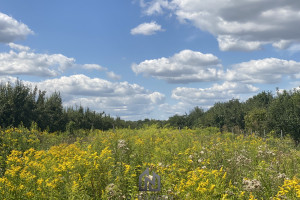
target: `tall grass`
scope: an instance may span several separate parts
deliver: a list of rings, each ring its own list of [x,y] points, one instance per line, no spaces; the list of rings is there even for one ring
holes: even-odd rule
[[[153,195],[153,192],[138,192],[139,176],[147,167],[161,177],[161,191],[155,194],[161,198],[186,199],[300,199],[300,152],[289,137],[280,139],[268,134],[265,139],[254,135],[237,135],[230,133],[221,133],[216,129],[212,128],[192,130],[188,129],[179,130],[168,128],[157,128],[155,125],[138,130],[120,129],[105,132],[97,130],[89,131],[81,131],[76,134],[78,139],[71,139],[66,136],[62,136],[25,129],[12,129],[2,130],[0,135],[2,172],[0,179],[0,199],[135,199],[138,195],[142,196]]]

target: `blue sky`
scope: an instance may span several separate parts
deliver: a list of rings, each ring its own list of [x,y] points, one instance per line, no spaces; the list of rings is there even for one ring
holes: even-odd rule
[[[267,0],[263,1],[243,0],[219,0],[215,1],[203,0],[116,0],[98,1],[94,0],[80,1],[58,1],[16,0],[0,1],[0,80],[14,82],[17,77],[27,84],[36,85],[50,94],[55,91],[61,91],[65,106],[80,105],[126,119],[135,120],[147,118],[166,119],[171,115],[188,113],[193,107],[198,106],[207,109],[216,102],[237,98],[242,101],[264,90],[275,92],[276,88],[285,89],[292,89],[300,86],[300,2],[295,0]]]

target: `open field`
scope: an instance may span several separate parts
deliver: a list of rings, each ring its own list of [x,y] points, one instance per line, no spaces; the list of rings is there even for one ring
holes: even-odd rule
[[[88,131],[78,131],[72,136],[65,134],[58,135],[21,128],[14,128],[2,130],[0,135],[0,160],[1,164],[0,187],[0,199],[130,199],[135,199],[139,193],[139,176],[147,167],[161,177],[161,190],[158,194],[160,198],[189,199],[300,199],[300,151],[289,137],[281,139],[268,134],[265,139],[254,135],[235,135],[231,133],[219,133],[218,129],[210,128],[194,130],[185,129],[181,130],[151,126],[139,130],[119,129],[103,132],[98,130]],[[147,195],[152,192],[145,192],[141,195]]]

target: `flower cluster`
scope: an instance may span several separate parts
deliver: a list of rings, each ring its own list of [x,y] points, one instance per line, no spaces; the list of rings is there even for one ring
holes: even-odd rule
[[[147,177],[151,179],[153,171],[161,177],[161,192],[154,193],[162,199],[236,199],[240,200],[249,199],[300,199],[300,151],[292,145],[291,140],[268,137],[263,139],[254,135],[237,135],[230,133],[219,133],[218,129],[210,128],[193,130],[185,129],[157,128],[155,125],[136,130],[124,129],[117,129],[113,131],[104,131],[96,130],[83,132],[82,137],[78,132],[76,141],[71,136],[50,134],[34,130],[20,129],[13,128],[1,131],[0,138],[0,199],[64,199],[127,199],[141,196],[149,199],[152,195],[147,192],[139,192],[139,177],[148,167],[151,173]]]

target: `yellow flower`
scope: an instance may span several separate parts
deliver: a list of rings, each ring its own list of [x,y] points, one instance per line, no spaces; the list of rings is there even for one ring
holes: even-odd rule
[[[223,194],[221,200],[226,200],[228,195],[229,194]]]
[[[240,193],[240,197],[244,197],[245,193],[245,191],[241,191]]]
[[[286,196],[292,198],[300,197],[300,179],[299,179],[295,177],[293,179],[289,180],[285,180],[283,185],[280,187],[279,187],[280,189],[277,194],[276,197]]]
[[[37,180],[37,184],[40,185],[42,184],[44,180],[42,179],[44,178],[41,178]]]
[[[251,192],[250,194],[250,196],[249,200],[257,200],[252,194]]]
[[[130,169],[130,165],[125,164],[125,176],[129,171]]]
[[[227,174],[227,172],[225,172],[222,178],[223,179],[225,179]]]
[[[78,189],[79,185],[74,179],[72,187],[72,191],[76,191]]]
[[[26,195],[28,198],[31,198],[35,195],[31,192],[27,192]]]
[[[23,190],[25,188],[24,185],[21,184],[19,187],[20,190]]]

